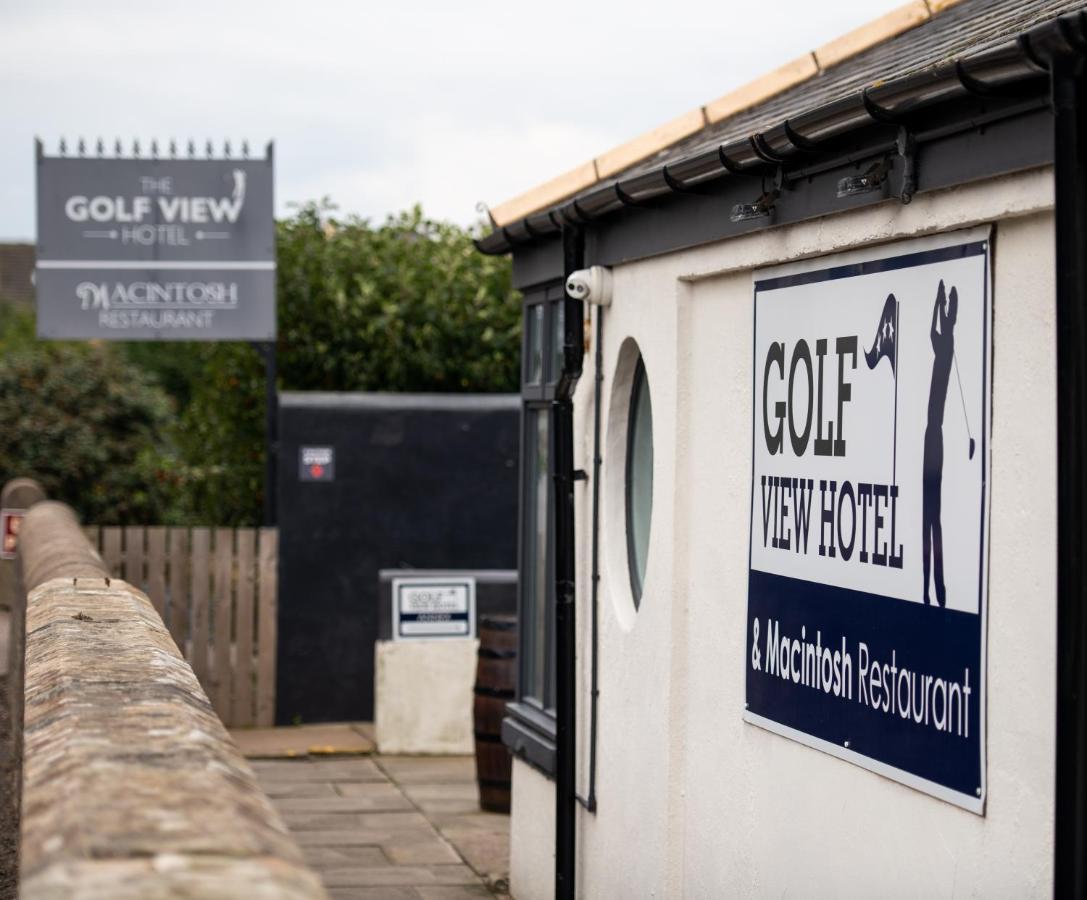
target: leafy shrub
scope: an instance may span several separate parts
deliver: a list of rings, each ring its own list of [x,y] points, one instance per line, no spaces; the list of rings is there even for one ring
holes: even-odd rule
[[[169,454],[163,437],[174,416],[171,400],[144,371],[124,362],[110,346],[54,343],[9,348],[0,359],[0,473],[3,480],[24,474],[40,481],[48,494],[74,505],[84,521],[103,524],[166,521],[174,489],[161,463]]]

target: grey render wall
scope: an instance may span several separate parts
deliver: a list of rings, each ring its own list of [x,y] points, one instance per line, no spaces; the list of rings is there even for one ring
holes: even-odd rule
[[[276,720],[280,723],[372,719],[374,643],[378,636],[381,569],[516,569],[520,404],[517,395],[286,394],[282,395],[280,408],[279,525],[279,603]],[[334,481],[300,479],[299,457],[301,447],[326,446],[335,448]]]

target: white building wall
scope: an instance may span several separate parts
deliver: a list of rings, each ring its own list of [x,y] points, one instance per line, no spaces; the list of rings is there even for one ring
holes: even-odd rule
[[[615,268],[614,305],[605,313],[604,464],[602,481],[597,814],[579,811],[578,881],[584,897],[857,896],[1034,896],[1051,894],[1054,766],[1056,487],[1052,172],[1038,171],[917,197],[909,207],[894,202]],[[983,818],[742,721],[751,451],[752,268],[991,221],[994,225],[992,492],[988,660],[988,808]],[[649,377],[654,419],[654,507],[646,583],[641,611],[633,611],[627,573],[622,486],[631,337],[641,348]],[[552,809],[552,784],[519,763],[514,787],[513,892],[521,900],[551,895],[538,873],[553,866],[553,845],[517,806],[522,796]],[[581,484],[578,497],[579,735],[581,750],[579,789],[585,791],[588,751],[591,487]],[[592,355],[577,393],[576,466],[592,471]]]

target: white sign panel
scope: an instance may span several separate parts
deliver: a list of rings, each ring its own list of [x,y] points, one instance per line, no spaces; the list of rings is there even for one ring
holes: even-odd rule
[[[475,578],[470,577],[420,577],[392,579],[392,633],[395,640],[411,639],[466,638],[474,637],[476,632]]]
[[[988,228],[936,237],[755,273],[753,455],[745,719],[980,813],[985,801],[985,652],[991,339]]]

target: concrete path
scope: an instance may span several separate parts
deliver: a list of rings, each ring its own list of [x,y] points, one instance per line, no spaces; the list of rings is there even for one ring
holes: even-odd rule
[[[312,756],[292,759],[251,759],[256,775],[335,900],[455,900],[506,895],[508,880],[508,817],[479,811],[472,757]]]

